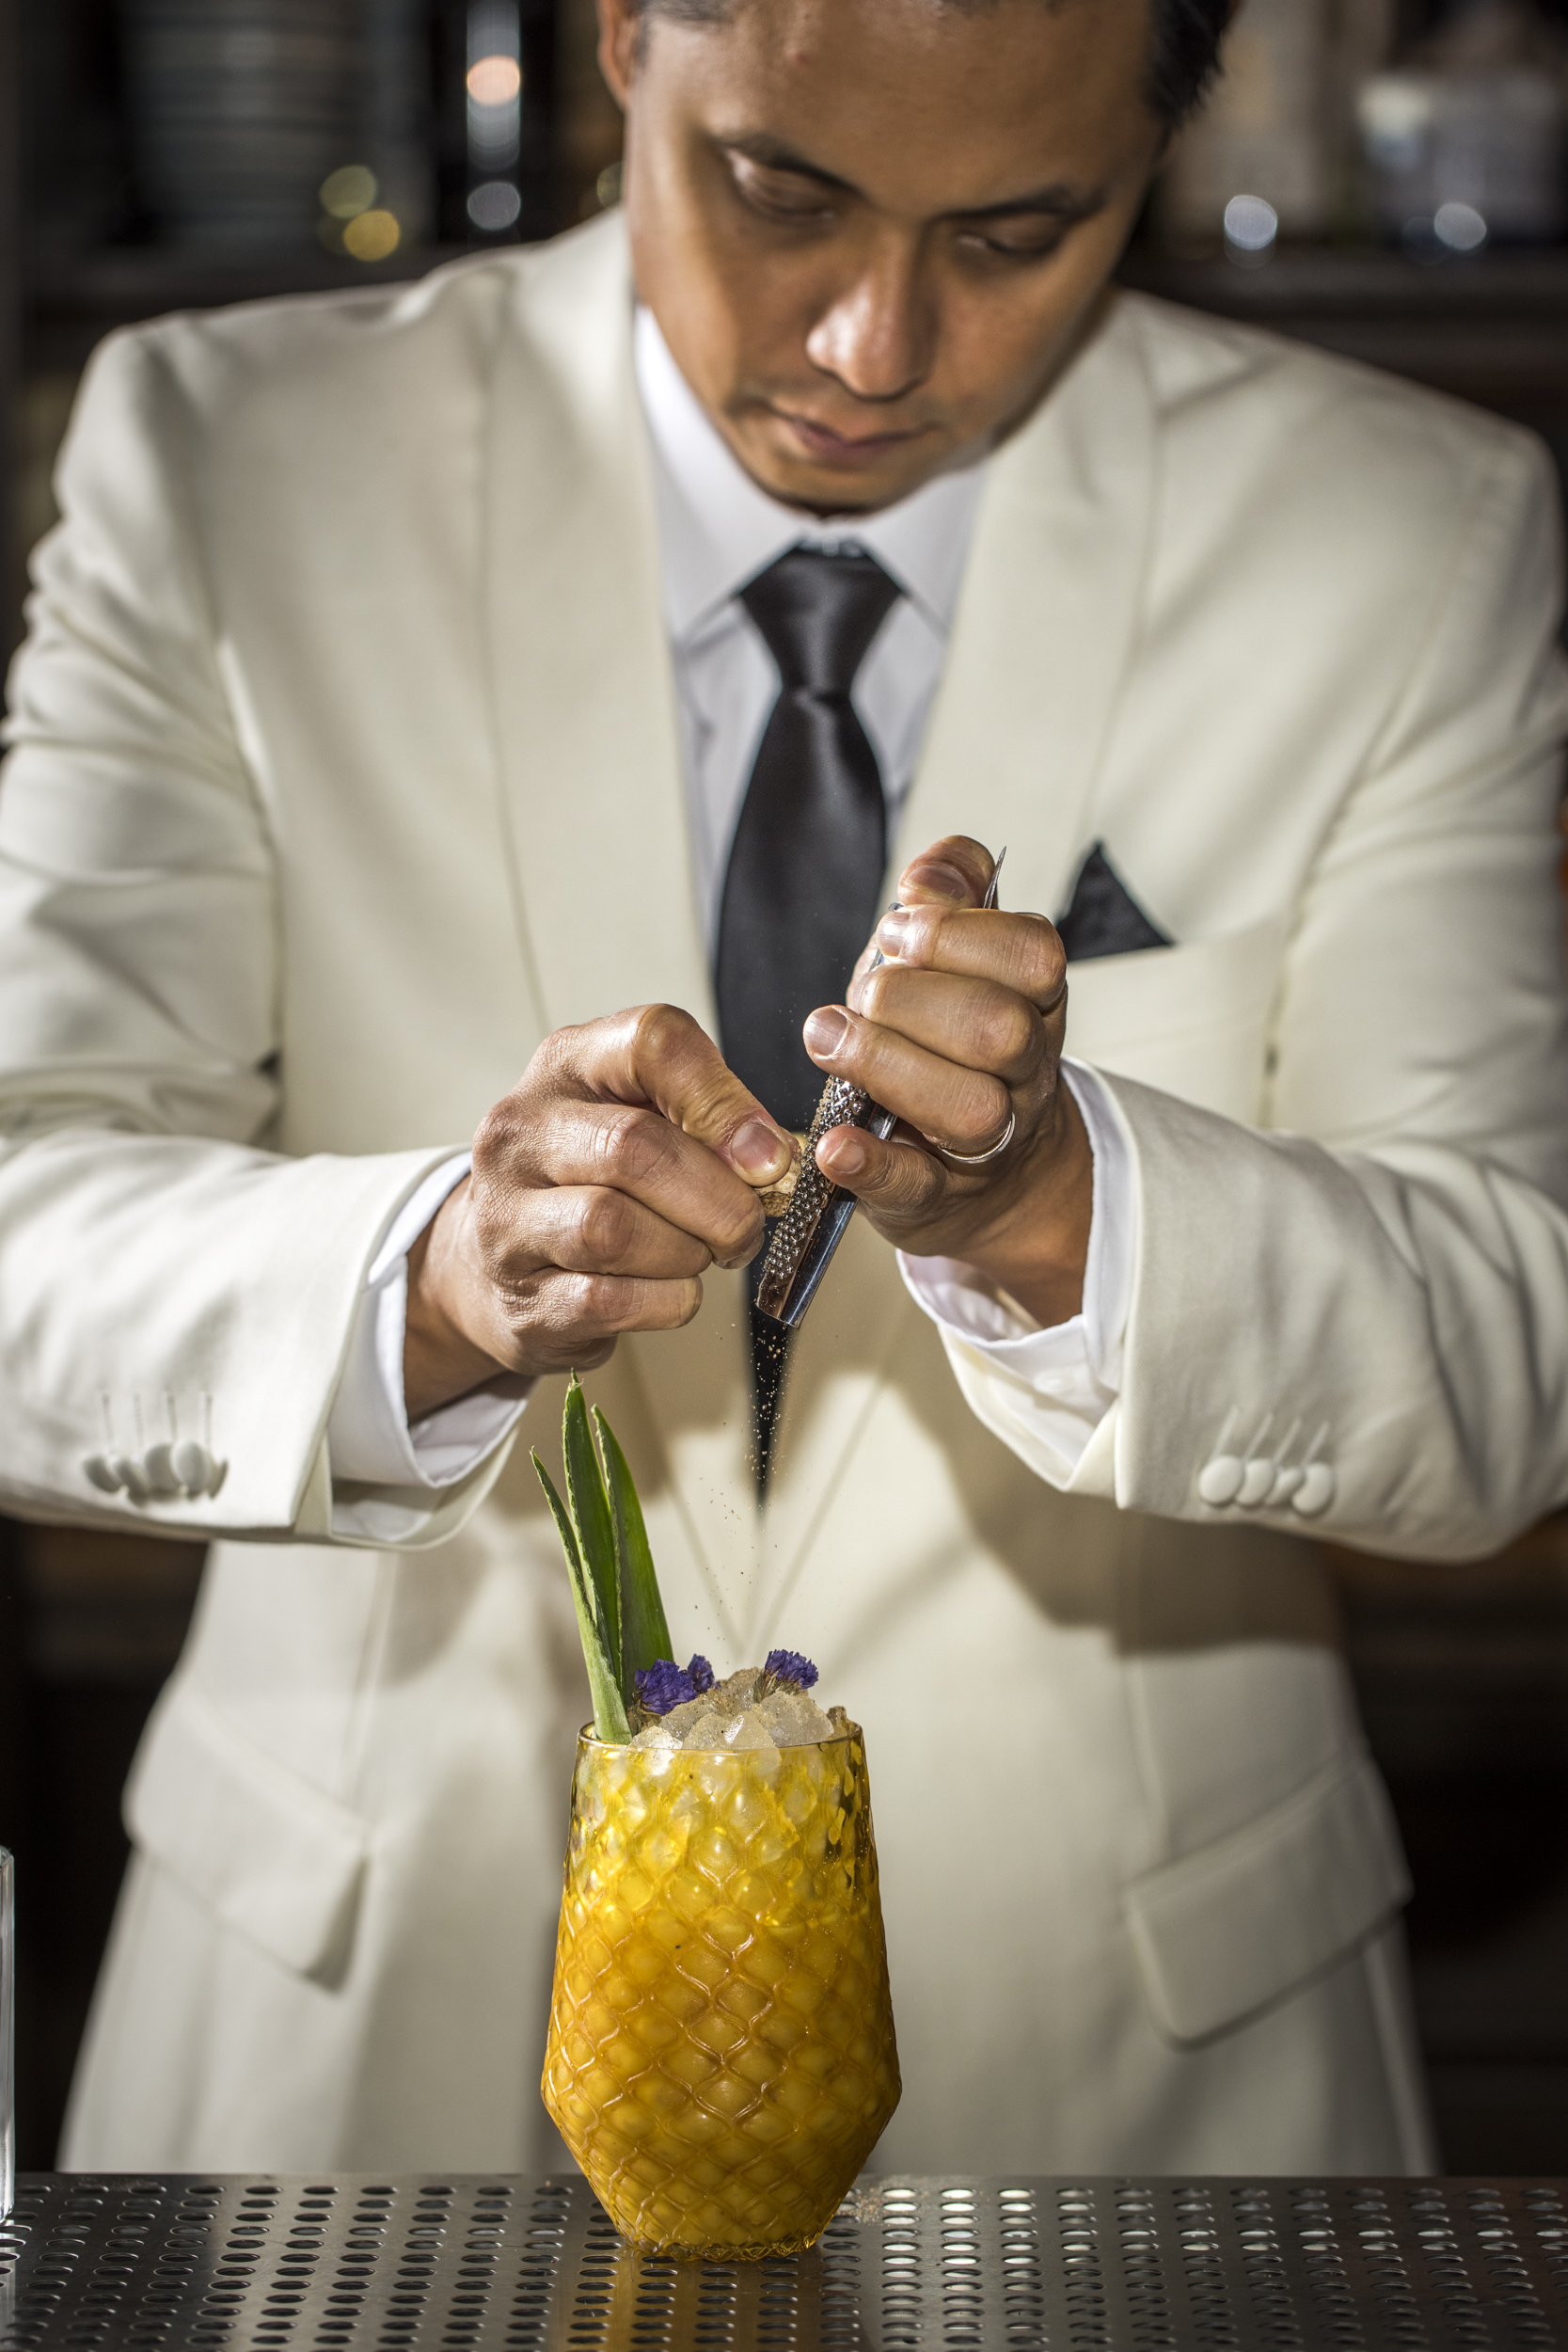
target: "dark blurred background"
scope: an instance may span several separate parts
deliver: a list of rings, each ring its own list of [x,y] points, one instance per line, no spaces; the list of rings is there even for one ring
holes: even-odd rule
[[[546,236],[616,199],[620,123],[596,72],[591,0],[0,0],[0,651],[16,641],[25,550],[51,524],[50,469],[86,355],[112,325],[183,306],[417,274],[461,249]],[[1568,467],[1568,8],[1487,0],[1243,0],[1215,97],[1179,144],[1122,270],[1130,283],[1366,358],[1531,423]],[[1568,2173],[1568,1517],[1482,1565],[1433,1568],[1333,1556],[1371,1740],[1393,1789],[1418,1885],[1410,1924],[1418,2010],[1449,2170]],[[119,1792],[146,1712],[178,1652],[200,1576],[197,1546],[0,1523],[0,1836],[18,1854],[20,2162],[51,2164],[70,2071],[124,1859]]]

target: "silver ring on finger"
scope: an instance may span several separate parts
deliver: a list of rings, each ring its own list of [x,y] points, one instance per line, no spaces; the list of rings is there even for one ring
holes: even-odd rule
[[[953,1165],[963,1168],[978,1167],[992,1161],[1002,1154],[1013,1140],[1016,1131],[1016,1110],[1010,1106],[1006,1126],[999,1140],[983,1152],[968,1154],[939,1147],[940,1156]]]

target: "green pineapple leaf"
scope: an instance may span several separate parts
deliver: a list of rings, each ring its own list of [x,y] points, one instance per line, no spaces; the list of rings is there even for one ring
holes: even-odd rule
[[[584,1565],[571,1516],[536,1451],[531,1457],[557,1526],[566,1562],[592,1696],[595,1733],[602,1741],[626,1743],[632,1736],[613,1666],[597,1618],[594,1591]]]
[[[566,1392],[562,1438],[567,1489],[581,1560],[594,1588],[597,1619],[617,1685],[622,1679],[621,1612],[614,1535],[604,1481],[594,1450],[582,1389],[574,1372]]]
[[[619,1590],[623,1696],[629,1706],[635,1695],[634,1676],[662,1659],[673,1661],[674,1655],[635,1483],[615,1435],[596,1406],[592,1412],[603,1461],[612,1518]]]

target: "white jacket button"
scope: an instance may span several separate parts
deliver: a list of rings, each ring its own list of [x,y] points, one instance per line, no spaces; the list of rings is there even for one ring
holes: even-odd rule
[[[81,1466],[86,1476],[96,1488],[107,1494],[116,1494],[121,1491],[123,1483],[109,1458],[101,1453],[84,1456]]]
[[[1291,1499],[1291,1507],[1302,1517],[1319,1516],[1333,1502],[1337,1489],[1337,1482],[1334,1470],[1327,1463],[1311,1464],[1304,1473],[1301,1485]]]
[[[1240,1457],[1232,1454],[1218,1454],[1206,1464],[1198,1478],[1197,1487],[1200,1500],[1212,1507],[1222,1507],[1234,1500],[1243,1484],[1244,1467]]]
[[[1274,1480],[1267,1499],[1270,1508],[1280,1508],[1292,1498],[1302,1486],[1307,1473],[1300,1466],[1280,1469]]]
[[[119,1486],[125,1490],[133,1501],[144,1501],[150,1491],[138,1458],[121,1452],[118,1452],[108,1456],[108,1466]]]
[[[1240,1506],[1246,1509],[1257,1508],[1271,1491],[1275,1473],[1275,1463],[1271,1457],[1251,1457],[1245,1464],[1237,1500]]]
[[[175,1479],[189,1496],[197,1496],[206,1492],[214,1478],[214,1464],[207,1449],[195,1439],[183,1439],[171,1449],[170,1464]]]
[[[155,1443],[147,1449],[140,1457],[143,1475],[150,1491],[156,1495],[170,1496],[180,1491],[182,1483],[173,1467],[173,1448],[167,1440]]]

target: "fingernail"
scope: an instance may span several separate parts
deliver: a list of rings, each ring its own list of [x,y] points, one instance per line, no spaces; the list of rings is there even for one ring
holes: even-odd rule
[[[910,911],[899,908],[891,910],[880,920],[876,934],[877,944],[886,955],[895,956],[901,953],[903,943],[911,928],[911,916]]]
[[[730,1148],[731,1156],[737,1168],[749,1178],[774,1182],[785,1171],[793,1156],[791,1141],[760,1117],[746,1120],[733,1136]]]
[[[832,1136],[824,1136],[816,1150],[816,1161],[825,1176],[832,1176],[835,1184],[841,1176],[862,1176],[869,1156],[854,1127],[835,1127]],[[823,1167],[823,1152],[828,1152],[828,1167]]]
[[[871,1156],[852,1129],[847,1129],[832,1149],[832,1164],[840,1176],[861,1176]]]
[[[850,1025],[847,1014],[837,1008],[821,1008],[812,1013],[803,1025],[803,1036],[807,1048],[817,1058],[830,1059],[843,1043]]]
[[[968,879],[956,867],[935,861],[921,861],[915,870],[920,887],[963,902],[970,901],[973,893]]]

